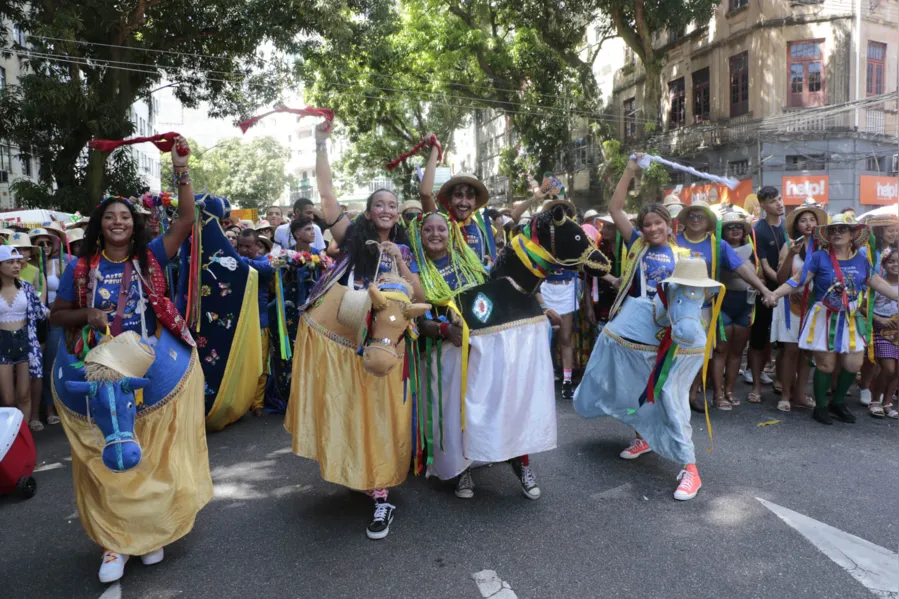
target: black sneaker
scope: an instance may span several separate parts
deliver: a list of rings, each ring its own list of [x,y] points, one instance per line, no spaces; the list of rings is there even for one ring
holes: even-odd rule
[[[526,497],[533,500],[539,499],[541,495],[541,491],[537,485],[535,476],[529,466],[523,466],[519,458],[515,458],[509,461],[509,462],[520,482],[522,490]]]
[[[458,498],[465,499],[469,499],[473,498],[474,494],[475,485],[473,481],[470,469],[466,469],[459,477],[455,490],[455,494]]]
[[[831,416],[827,409],[823,407],[814,407],[812,414],[813,419],[823,424],[828,425],[832,425],[833,423]]]
[[[564,381],[562,385],[562,391],[561,393],[562,399],[568,400],[572,400],[574,395],[573,386],[572,381]]]
[[[838,420],[847,423],[856,423],[856,418],[849,410],[845,403],[835,405],[831,403],[828,407],[829,414]]]
[[[369,539],[377,540],[382,539],[388,535],[389,531],[389,527],[394,517],[395,506],[384,501],[378,501],[375,505],[375,510],[373,519],[366,529],[366,534]]]

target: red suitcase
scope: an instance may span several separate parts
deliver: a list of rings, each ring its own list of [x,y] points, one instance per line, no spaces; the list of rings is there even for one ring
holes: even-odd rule
[[[32,476],[36,462],[36,448],[31,434],[21,412],[15,408],[0,408],[0,495],[6,495],[16,493],[25,498],[33,497],[36,491],[36,481]]]

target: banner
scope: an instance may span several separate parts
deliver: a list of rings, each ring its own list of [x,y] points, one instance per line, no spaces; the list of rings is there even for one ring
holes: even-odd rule
[[[257,209],[231,209],[231,220],[233,221],[246,220],[251,221],[255,224],[258,220],[258,213]]]
[[[782,197],[785,205],[790,206],[797,206],[802,204],[806,198],[812,197],[817,203],[824,204],[828,204],[829,194],[829,175],[805,175],[803,176],[784,176],[782,179]]]
[[[899,203],[899,177],[890,177],[870,175],[860,175],[860,200],[862,205],[887,205]]]
[[[684,187],[679,190],[675,188],[665,189],[665,195],[674,194],[678,196],[684,204],[689,205],[696,201],[703,201],[711,204],[726,203],[742,207],[744,201],[747,196],[753,193],[753,184],[752,179],[741,180],[735,190],[730,190],[726,185],[713,183]]]

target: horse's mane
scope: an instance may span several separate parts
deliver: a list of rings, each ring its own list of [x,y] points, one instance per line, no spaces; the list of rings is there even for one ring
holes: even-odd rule
[[[382,273],[378,278],[376,283],[379,287],[383,284],[398,285],[402,285],[409,297],[412,298],[413,290],[411,284],[403,278],[397,274],[391,273]]]
[[[89,363],[85,365],[85,380],[89,382],[115,382],[125,378],[124,375],[108,367],[95,363]]]

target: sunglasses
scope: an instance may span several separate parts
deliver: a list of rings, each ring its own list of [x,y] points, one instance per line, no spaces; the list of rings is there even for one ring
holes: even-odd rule
[[[693,221],[707,220],[707,216],[703,213],[693,211],[695,212],[691,212],[687,215],[687,219]]]
[[[42,241],[36,241],[35,244],[38,247],[52,247],[52,242],[48,241],[40,240]]]
[[[850,226],[844,225],[836,225],[832,227],[833,233],[838,234],[848,234],[851,230]]]
[[[726,225],[723,229],[723,230],[728,232],[733,231],[741,231],[745,228],[742,225],[738,224],[729,224],[731,225]]]

